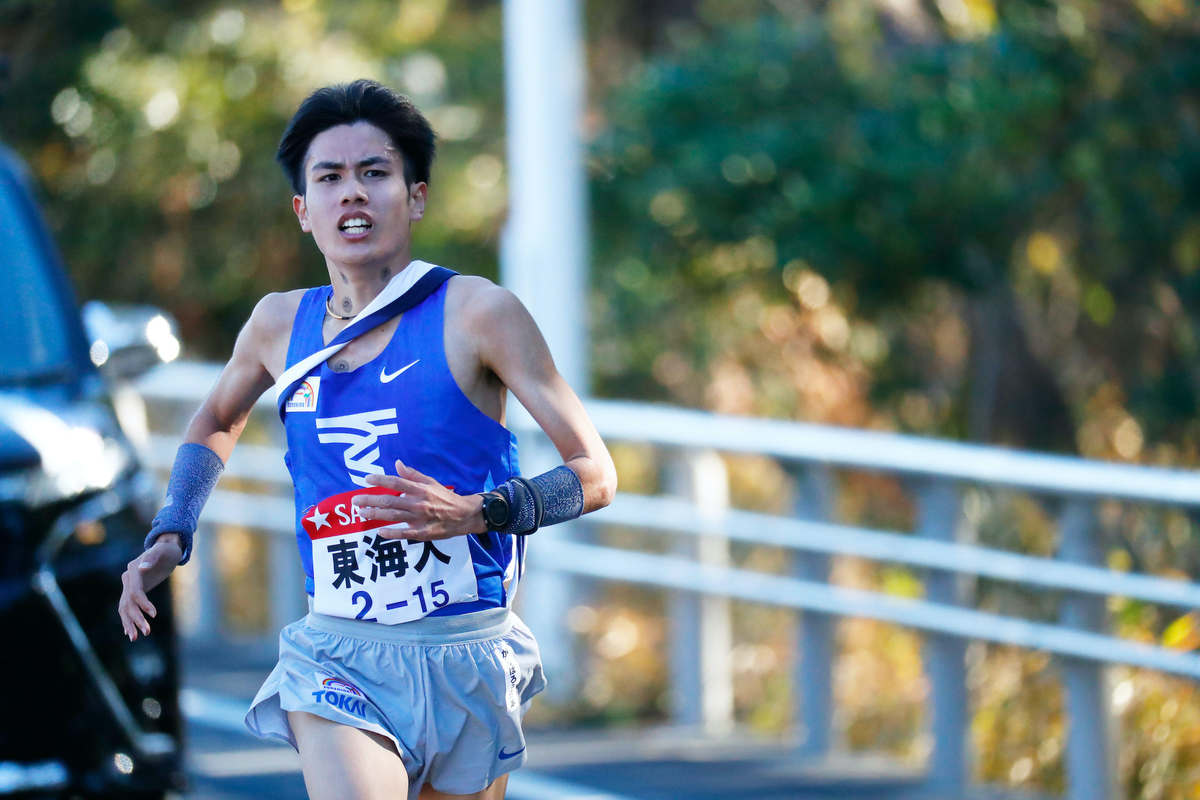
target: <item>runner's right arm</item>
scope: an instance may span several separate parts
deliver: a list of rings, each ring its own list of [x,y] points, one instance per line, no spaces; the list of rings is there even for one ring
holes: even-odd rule
[[[214,386],[193,417],[184,435],[184,442],[204,445],[216,453],[223,462],[227,461],[257,399],[274,384],[275,376],[283,370],[290,324],[296,307],[287,294],[270,294],[260,300],[236,340],[231,357]],[[290,304],[292,315],[286,313]]]
[[[184,437],[184,442],[203,446],[216,455],[222,463],[227,461],[256,401],[274,382],[274,378],[284,367],[290,327],[299,299],[295,292],[266,295],[257,305],[237,338],[231,357],[217,381],[191,420]],[[184,549],[180,535],[163,531],[146,551],[132,560],[122,576],[123,589],[117,609],[125,632],[132,642],[140,633],[148,636],[150,629],[145,615],[156,616],[157,611],[145,594],[164,580],[183,557]]]

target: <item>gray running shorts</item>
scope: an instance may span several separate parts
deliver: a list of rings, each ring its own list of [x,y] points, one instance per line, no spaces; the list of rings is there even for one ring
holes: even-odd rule
[[[521,719],[532,697],[545,687],[537,645],[530,631],[514,612],[501,608],[454,616],[426,618],[392,626],[311,613],[281,630],[279,661],[253,700],[244,722],[256,736],[281,740],[298,749],[285,712],[303,711],[385,736],[394,742],[410,778],[409,800],[415,800],[423,784],[448,794],[478,793],[499,776],[523,765],[527,757]]]

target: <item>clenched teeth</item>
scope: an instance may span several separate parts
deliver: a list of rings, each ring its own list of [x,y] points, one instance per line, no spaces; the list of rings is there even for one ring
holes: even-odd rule
[[[370,228],[371,226],[365,219],[357,218],[346,221],[339,229],[350,232],[361,232]]]

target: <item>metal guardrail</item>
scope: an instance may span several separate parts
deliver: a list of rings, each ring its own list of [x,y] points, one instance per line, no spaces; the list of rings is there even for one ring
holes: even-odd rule
[[[586,406],[605,440],[647,443],[666,451],[666,495],[619,495],[610,507],[575,524],[539,531],[522,595],[539,599],[522,610],[539,639],[544,659],[553,675],[572,676],[566,616],[574,591],[570,576],[641,583],[671,590],[671,667],[675,719],[717,732],[732,721],[730,598],[797,609],[799,649],[795,677],[805,752],[822,755],[832,747],[832,677],[836,617],[865,616],[924,631],[934,747],[928,770],[930,787],[960,797],[968,781],[965,646],[977,639],[1046,651],[1060,657],[1070,723],[1066,753],[1069,799],[1082,800],[1117,797],[1103,670],[1118,662],[1200,679],[1200,656],[1111,636],[1104,625],[1105,597],[1120,596],[1187,608],[1200,606],[1200,586],[1187,581],[1118,572],[1103,566],[1094,531],[1094,503],[1101,499],[1192,508],[1200,505],[1200,475],[1184,471],[1106,463],[870,431],[723,416],[643,404],[592,400]],[[1060,547],[1056,558],[1011,553],[957,541],[962,486],[1002,487],[1060,500]],[[205,521],[254,526],[271,534],[273,620],[282,623],[303,612],[303,594],[295,564],[291,492],[276,495],[218,490],[205,510]],[[834,469],[864,470],[901,476],[913,486],[919,511],[915,534],[830,523]],[[767,455],[789,467],[797,484],[795,516],[783,517],[729,508],[727,475],[718,451]],[[961,576],[984,577],[1061,595],[1057,625],[972,609]],[[924,570],[925,598],[918,600],[830,585],[829,557],[850,555]],[[196,404],[218,374],[213,365],[179,364],[160,367],[138,386],[148,402]],[[581,542],[579,524],[624,526],[676,535],[674,551],[666,556]],[[226,476],[290,488],[279,446],[241,444],[230,459]],[[771,575],[730,566],[730,540],[787,548],[795,552],[792,575]],[[519,406],[509,423],[521,435],[525,472],[537,472],[556,457]],[[216,577],[198,545],[202,605],[216,611]],[[150,463],[168,469],[178,436],[151,437]]]

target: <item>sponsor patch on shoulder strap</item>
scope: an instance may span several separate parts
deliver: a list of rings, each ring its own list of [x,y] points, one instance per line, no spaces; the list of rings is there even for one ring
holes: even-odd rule
[[[310,375],[303,380],[286,403],[285,410],[289,412],[316,412],[317,404],[320,382],[320,376]]]

